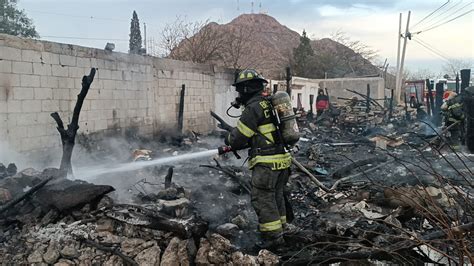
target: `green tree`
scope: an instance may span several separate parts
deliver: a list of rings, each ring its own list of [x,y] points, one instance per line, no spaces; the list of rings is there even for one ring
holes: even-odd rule
[[[0,33],[8,34],[23,37],[38,38],[39,36],[33,24],[32,20],[28,18],[23,10],[19,10],[16,4],[16,1],[8,0],[0,0]]]
[[[133,14],[131,22],[129,40],[129,52],[131,53],[138,54],[140,50],[142,47],[142,40],[139,21],[136,11],[133,11]]]
[[[300,44],[293,51],[293,60],[294,64],[293,68],[296,75],[304,77],[310,77],[312,71],[311,66],[314,62],[314,52],[311,46],[310,40],[307,36],[305,31],[303,30],[302,36],[300,38]]]

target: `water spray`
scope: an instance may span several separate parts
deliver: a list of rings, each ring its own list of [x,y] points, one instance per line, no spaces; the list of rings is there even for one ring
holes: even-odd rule
[[[229,146],[223,146],[216,149],[203,151],[185,154],[176,156],[154,159],[155,160],[145,161],[133,162],[122,164],[105,167],[103,166],[84,169],[80,169],[76,170],[76,176],[82,179],[86,179],[106,174],[118,173],[137,170],[148,167],[153,166],[162,165],[177,162],[191,160],[199,158],[208,157],[215,155],[220,155],[233,151]]]

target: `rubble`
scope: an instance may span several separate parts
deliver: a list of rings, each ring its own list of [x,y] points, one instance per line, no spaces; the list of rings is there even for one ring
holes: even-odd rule
[[[250,172],[237,161],[231,158],[181,163],[105,176],[89,182],[66,179],[61,171],[50,169],[43,171],[28,169],[0,179],[0,203],[2,208],[50,177],[49,181],[0,215],[0,263],[44,263],[60,265],[120,264],[145,265],[257,265],[337,263],[349,260],[358,262],[377,261],[388,263],[460,263],[469,261],[468,252],[472,252],[473,159],[469,154],[440,148],[443,140],[416,121],[408,123],[396,109],[389,122],[376,104],[371,104],[371,111],[367,114],[363,101],[359,109],[355,106],[330,113],[316,121],[302,120],[300,126],[305,141],[300,142],[294,156],[301,167],[294,166],[286,191],[294,215],[291,225],[283,235],[287,244],[283,250],[260,250],[254,246],[258,240],[257,221],[250,202]],[[212,148],[205,138],[181,138],[175,146],[152,146],[147,149],[129,149],[140,155],[139,150],[146,150],[148,155],[167,154],[182,154],[201,148]],[[364,117],[364,122],[353,122]]]

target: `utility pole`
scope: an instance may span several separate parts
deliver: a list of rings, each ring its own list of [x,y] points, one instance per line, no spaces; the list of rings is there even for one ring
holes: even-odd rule
[[[400,13],[399,16],[399,29],[397,37],[398,43],[397,55],[396,74],[395,95],[399,97],[395,97],[397,100],[398,103],[400,96],[399,92],[400,90],[398,84],[399,84],[400,72],[400,59],[401,37],[402,19],[402,13]]]
[[[144,41],[145,55],[147,54],[147,45],[146,30],[146,23],[142,23],[144,24]]]
[[[406,29],[404,36],[404,41],[401,59],[399,73],[399,82],[398,80],[399,91],[397,92],[401,93],[398,95],[397,94],[398,100],[399,100],[401,96],[402,81],[403,77],[403,71],[405,58],[406,52],[407,40],[410,39],[411,39],[411,34],[409,31],[409,25],[410,21],[411,11],[409,11],[407,20]]]

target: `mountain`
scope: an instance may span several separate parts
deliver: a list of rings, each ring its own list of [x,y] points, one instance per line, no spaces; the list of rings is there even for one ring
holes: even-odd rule
[[[226,24],[209,23],[193,36],[185,39],[169,53],[172,59],[187,60],[204,63],[212,63],[222,66],[241,69],[246,68],[255,68],[266,77],[273,79],[283,79],[285,75],[285,67],[291,64],[293,49],[300,44],[300,34],[279,23],[275,18],[265,14],[242,14]],[[313,40],[311,44],[315,52],[316,69],[314,78],[323,78],[325,73],[330,77],[356,76],[377,74],[379,69],[348,47],[331,39],[326,38],[318,40]]]

